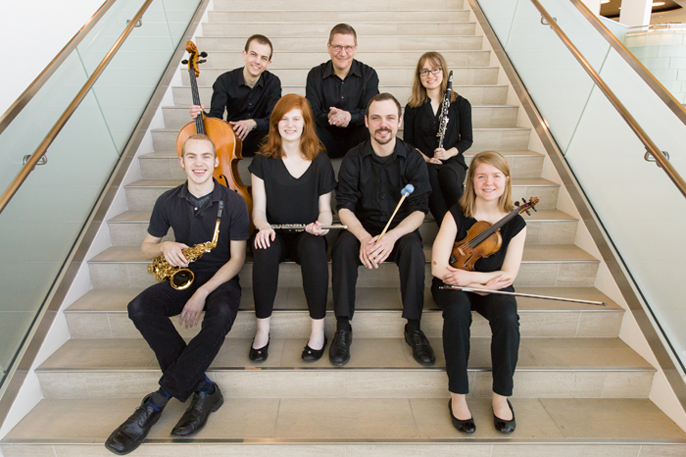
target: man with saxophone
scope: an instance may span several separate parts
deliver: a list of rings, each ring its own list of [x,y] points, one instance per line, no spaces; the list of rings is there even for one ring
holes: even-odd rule
[[[350,358],[350,348],[352,341],[352,328],[350,322],[354,314],[356,285],[359,265],[375,270],[388,258],[399,266],[403,312],[403,318],[407,319],[405,330],[405,340],[412,347],[415,360],[424,366],[435,363],[434,353],[420,326],[424,300],[425,259],[421,237],[418,231],[428,210],[428,199],[430,192],[429,176],[424,160],[419,152],[396,136],[402,118],[400,104],[391,94],[382,93],[373,96],[366,107],[365,123],[372,137],[348,151],[341,164],[338,186],[336,190],[337,206],[341,223],[347,226],[347,230],[342,231],[332,250],[332,280],[334,308],[337,321],[337,330],[330,348],[330,361],[335,365],[344,365]]]
[[[162,194],[155,203],[147,233],[140,250],[146,258],[164,256],[155,263],[166,261],[172,271],[177,267],[190,269],[194,277],[189,284],[173,284],[166,280],[147,288],[128,304],[129,316],[155,353],[163,374],[159,381],[160,389],[146,396],[133,414],[109,436],[104,446],[114,453],[121,455],[131,452],[140,445],[159,418],[169,399],[173,397],[183,402],[193,396],[189,406],[170,434],[183,437],[194,434],[204,426],[210,413],[219,409],[224,401],[219,387],[207,377],[206,372],[222,345],[237,315],[241,291],[237,275],[245,260],[246,241],[249,237],[249,221],[246,203],[240,195],[217,183],[211,176],[218,163],[213,143],[207,136],[195,134],[184,145],[179,162],[188,177],[185,183]],[[203,309],[205,313],[199,333],[188,343],[181,337],[169,318],[180,314],[179,324],[188,328],[198,325]],[[194,247],[216,238],[216,246],[192,263],[186,259]],[[176,241],[162,241],[169,228],[173,229]]]

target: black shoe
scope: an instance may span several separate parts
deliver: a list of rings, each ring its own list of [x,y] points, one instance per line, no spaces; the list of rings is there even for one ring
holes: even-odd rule
[[[213,394],[208,394],[199,390],[193,394],[191,403],[170,434],[177,436],[189,436],[201,430],[205,425],[210,414],[217,411],[223,404],[223,396],[217,384],[213,383],[215,390]]]
[[[433,365],[435,362],[435,358],[433,350],[431,347],[429,342],[421,330],[416,330],[412,332],[405,331],[405,341],[412,347],[414,360],[423,365]]]
[[[105,447],[110,451],[118,455],[125,455],[135,450],[144,441],[153,425],[158,421],[161,415],[161,411],[157,411],[151,406],[150,401],[152,394],[148,394],[142,401],[141,404],[130,417],[115,430],[114,430],[105,443]]]
[[[450,399],[448,404],[449,408],[450,415],[453,425],[458,431],[469,434],[474,433],[476,428],[472,417],[466,420],[462,420],[458,419],[453,415],[452,406],[452,399]]]
[[[270,336],[267,343],[267,344],[261,348],[256,349],[251,345],[249,353],[249,358],[251,361],[260,362],[266,361],[268,357],[268,350],[270,342]],[[253,342],[254,344],[254,339]]]
[[[309,344],[305,346],[305,347],[301,355],[302,360],[310,362],[318,361],[322,356],[324,352],[327,343],[327,339],[325,335],[323,346],[320,350],[315,350],[309,347]]]
[[[508,421],[509,420],[505,420],[498,418],[493,412],[494,420],[494,425],[497,430],[502,433],[506,434],[511,433],[515,430],[516,426],[515,416],[513,408],[508,399],[507,402],[510,408],[512,413],[512,419]]]
[[[352,329],[350,330],[337,330],[334,336],[334,338],[330,346],[329,355],[330,360],[333,365],[341,366],[346,364],[350,359],[350,348],[352,341]]]

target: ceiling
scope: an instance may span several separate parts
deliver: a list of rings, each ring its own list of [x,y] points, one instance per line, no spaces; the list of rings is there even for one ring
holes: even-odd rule
[[[601,4],[601,10],[600,14],[605,17],[611,18],[615,18],[619,17],[621,2],[621,0],[611,0],[607,3]],[[655,0],[655,2],[664,2],[665,4],[661,6],[657,6],[653,7],[652,12],[660,12],[676,10],[682,8],[672,0]]]

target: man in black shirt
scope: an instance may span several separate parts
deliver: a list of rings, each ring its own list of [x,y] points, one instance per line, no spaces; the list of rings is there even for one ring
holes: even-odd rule
[[[227,114],[227,120],[233,127],[237,135],[243,141],[242,152],[243,156],[253,156],[258,149],[268,130],[269,117],[276,103],[281,97],[281,84],[279,78],[267,70],[271,62],[273,47],[269,39],[263,35],[253,35],[247,41],[242,55],[246,66],[225,73],[219,76],[213,86],[213,93],[210,111],[207,116],[223,119],[225,110]],[[191,118],[195,119],[204,110],[204,106],[192,105],[190,109]]]
[[[374,69],[354,59],[357,49],[357,36],[353,27],[347,24],[338,24],[331,30],[327,47],[331,60],[311,69],[307,77],[306,96],[314,112],[318,137],[324,145],[330,158],[340,158],[352,147],[369,138],[369,133],[364,124],[365,109],[370,99],[378,93],[378,77]]]
[[[249,228],[247,205],[238,194],[219,184],[211,177],[218,162],[212,141],[204,135],[193,135],[186,141],[179,161],[187,176],[187,182],[159,196],[152,213],[149,228],[140,250],[147,259],[162,255],[171,266],[189,268],[196,277],[189,288],[181,290],[174,289],[167,280],[146,289],[128,304],[129,316],[155,353],[163,374],[159,382],[160,390],[146,396],[133,414],[109,436],[105,444],[106,448],[118,455],[127,454],[139,446],[160,417],[163,410],[171,396],[184,402],[192,395],[191,404],[172,431],[172,435],[183,437],[195,433],[204,426],[210,413],[219,409],[224,400],[218,385],[209,380],[205,373],[221,347],[237,315],[241,291],[237,275],[244,262]],[[190,265],[182,251],[187,247],[212,240],[221,203],[223,206],[217,246]],[[180,314],[179,324],[189,328],[199,323],[203,309],[205,313],[200,332],[187,344],[172,324],[170,317]],[[161,241],[171,226],[177,241]]]
[[[337,320],[337,331],[330,347],[330,360],[335,365],[343,365],[349,361],[352,330],[350,323],[354,313],[356,285],[359,264],[372,270],[389,258],[399,266],[404,318],[408,320],[405,330],[405,340],[413,348],[414,359],[425,366],[436,362],[432,348],[420,328],[424,294],[425,257],[419,229],[428,210],[428,198],[431,191],[426,165],[420,153],[396,136],[402,118],[400,104],[391,94],[381,93],[372,98],[367,106],[365,121],[372,138],[350,150],[343,159],[338,177],[339,181],[336,193],[340,221],[349,228],[340,234],[332,251],[332,278],[334,309]],[[413,184],[414,190],[400,207],[388,230],[383,237],[379,238],[401,198],[401,190],[408,184]]]

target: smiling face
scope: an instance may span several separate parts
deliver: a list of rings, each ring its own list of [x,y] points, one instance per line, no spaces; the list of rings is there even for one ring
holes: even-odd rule
[[[440,88],[443,81],[443,72],[440,65],[434,62],[430,59],[426,59],[426,60],[420,71],[420,79],[422,86],[428,90]]]
[[[473,183],[475,195],[477,199],[481,199],[485,201],[497,201],[504,193],[508,182],[510,178],[504,173],[493,165],[486,163],[480,163],[475,171]]]
[[[190,139],[185,142],[183,154],[179,159],[179,163],[185,171],[189,181],[197,185],[201,185],[211,181],[214,170],[219,164],[218,158],[216,157],[213,144],[209,140],[203,139]]]
[[[304,121],[302,111],[298,108],[294,108],[283,115],[281,119],[278,123],[278,130],[281,137],[284,142],[291,141],[299,141],[302,135],[304,127]]]
[[[254,77],[258,77],[267,69],[271,62],[271,55],[272,51],[269,45],[260,43],[256,40],[252,40],[247,51],[244,50],[242,54],[245,64],[245,68],[250,75]]]
[[[365,119],[366,126],[368,127],[372,140],[380,145],[385,145],[392,141],[396,136],[401,120],[398,112],[398,108],[393,100],[383,100],[372,102],[367,111]]]
[[[357,50],[357,45],[355,41],[355,37],[351,34],[334,34],[330,43],[327,43],[327,49],[332,61],[335,70],[347,72],[350,68]]]

